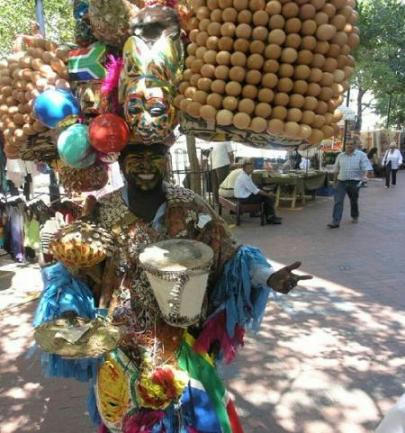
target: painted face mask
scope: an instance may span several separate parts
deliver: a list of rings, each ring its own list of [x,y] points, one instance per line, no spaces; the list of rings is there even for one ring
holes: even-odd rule
[[[151,190],[161,183],[164,177],[166,169],[166,160],[165,149],[161,146],[146,147],[141,146],[134,148],[123,155],[121,155],[120,164],[122,170],[125,178],[129,184],[133,184],[138,188],[145,191]]]
[[[177,33],[173,37],[173,33],[159,32],[158,22],[155,27],[154,22],[147,24],[143,23],[144,27],[137,29],[140,35],[132,36],[126,41],[123,51],[123,67],[120,78],[119,91],[119,99],[124,108],[125,118],[132,132],[131,143],[136,144],[152,144],[158,142],[164,142],[171,134],[177,123],[176,109],[173,104],[177,84],[180,79],[183,65],[183,48]],[[153,39],[146,39],[146,27],[155,31]]]

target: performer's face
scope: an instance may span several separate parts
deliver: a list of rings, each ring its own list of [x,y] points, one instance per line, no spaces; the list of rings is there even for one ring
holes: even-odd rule
[[[147,191],[152,189],[162,182],[165,174],[166,166],[166,154],[163,146],[152,146],[154,147],[139,146],[139,148],[125,154],[120,161],[122,171],[129,184],[133,184],[140,189]]]

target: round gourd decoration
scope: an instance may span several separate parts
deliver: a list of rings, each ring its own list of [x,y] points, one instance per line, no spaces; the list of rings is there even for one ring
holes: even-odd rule
[[[127,124],[124,119],[117,115],[110,113],[98,115],[90,124],[89,129],[89,137],[91,145],[97,150],[104,153],[119,152],[127,145],[129,138],[129,129]]]

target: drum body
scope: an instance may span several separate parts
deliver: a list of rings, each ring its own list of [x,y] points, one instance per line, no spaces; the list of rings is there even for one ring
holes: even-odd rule
[[[140,262],[146,273],[164,319],[168,325],[185,328],[197,322],[200,318],[202,308],[207,287],[208,278],[213,259],[213,250],[205,244],[196,241],[183,239],[172,239],[149,245],[140,255]]]

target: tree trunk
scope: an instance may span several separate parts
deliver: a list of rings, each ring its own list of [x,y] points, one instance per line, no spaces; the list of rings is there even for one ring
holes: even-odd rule
[[[361,130],[362,124],[363,104],[362,102],[364,95],[368,91],[360,87],[358,88],[357,101],[357,117],[355,127],[355,131],[360,132]]]
[[[198,194],[201,194],[201,187],[200,170],[199,163],[197,155],[195,143],[196,143],[195,137],[187,135],[186,137],[187,149],[190,166],[191,173],[190,174],[190,182],[191,190]]]

